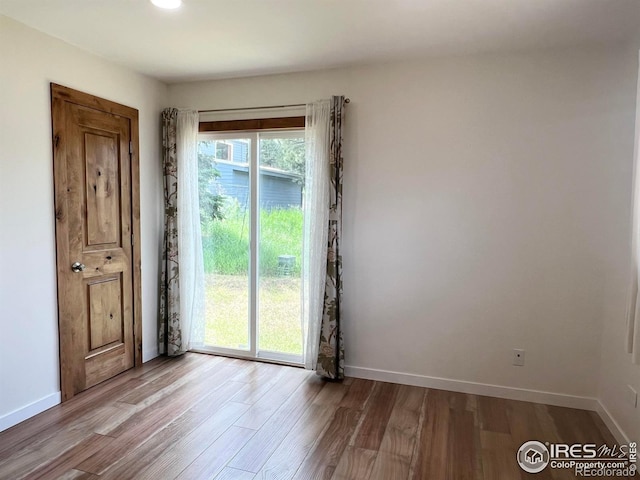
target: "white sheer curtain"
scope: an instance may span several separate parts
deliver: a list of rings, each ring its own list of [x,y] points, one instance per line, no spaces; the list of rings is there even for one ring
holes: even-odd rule
[[[302,270],[302,291],[304,346],[304,363],[306,369],[315,369],[318,356],[319,341],[324,299],[324,293],[326,277],[329,188],[329,138],[330,100],[322,100],[307,105],[306,114],[305,137],[306,153],[305,157],[304,232],[304,248]]]
[[[631,292],[628,310],[627,351],[632,354],[632,359],[635,364],[640,364],[640,298],[638,286],[638,281],[640,274],[640,68],[639,68],[636,106],[634,164],[634,188],[633,211],[632,244],[632,271]],[[639,64],[640,62],[640,51],[639,53]]]
[[[180,110],[177,115],[176,138],[176,149],[178,168],[178,230],[180,293],[179,311],[182,324],[182,342],[184,350],[189,350],[195,345],[202,344],[204,339],[204,272],[201,234],[198,183],[198,164],[197,149],[199,118],[198,111]]]

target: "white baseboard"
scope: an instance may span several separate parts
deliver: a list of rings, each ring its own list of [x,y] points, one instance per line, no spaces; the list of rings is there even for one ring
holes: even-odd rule
[[[598,411],[599,402],[596,398],[577,396],[541,391],[456,380],[412,374],[350,366],[345,366],[345,374],[352,377],[394,383],[472,394],[538,403],[594,411]]]
[[[601,401],[598,401],[597,412],[607,427],[614,436],[617,442],[621,444],[626,444],[630,443],[630,439],[611,414]]]
[[[157,343],[154,348],[143,348],[143,353],[142,357],[143,363],[147,362],[159,356],[159,353]]]
[[[46,410],[61,403],[61,392],[55,392],[25,406],[8,413],[0,417],[0,432],[5,430],[21,422]]]

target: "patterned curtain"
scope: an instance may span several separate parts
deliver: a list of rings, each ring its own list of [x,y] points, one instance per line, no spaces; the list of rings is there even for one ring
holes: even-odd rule
[[[344,100],[344,96],[332,96],[331,101],[329,136],[330,185],[329,222],[327,250],[327,266],[323,313],[322,318],[317,367],[317,373],[326,378],[339,380],[344,378],[344,348],[341,323],[342,285],[342,259],[340,247],[342,239],[342,207],[343,161],[342,151],[343,135],[342,131]]]
[[[177,137],[177,122],[178,110],[174,108],[167,108],[162,113],[163,151],[164,193],[165,206],[164,221],[164,238],[161,265],[159,346],[159,353],[174,356],[182,354],[182,334],[180,322],[180,300],[178,251],[178,188]]]

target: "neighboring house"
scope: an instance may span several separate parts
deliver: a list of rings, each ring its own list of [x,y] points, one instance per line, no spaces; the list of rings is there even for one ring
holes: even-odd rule
[[[249,147],[248,143],[240,140],[225,140],[212,142],[201,146],[201,152],[215,157],[214,163],[220,174],[219,178],[213,182],[210,188],[212,193],[221,194],[237,199],[241,205],[246,206],[249,198],[249,170],[248,159]],[[267,209],[298,207],[302,206],[302,180],[298,174],[271,167],[260,167],[260,207]]]

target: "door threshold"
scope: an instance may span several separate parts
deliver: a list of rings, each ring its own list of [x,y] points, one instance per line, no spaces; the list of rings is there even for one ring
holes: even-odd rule
[[[304,363],[285,361],[287,360],[278,360],[261,357],[245,356],[240,354],[236,354],[224,352],[219,352],[214,350],[198,348],[194,348],[189,350],[189,352],[220,356],[237,359],[244,360],[255,361],[263,363],[267,363],[279,365],[288,366],[298,368],[304,368]]]

